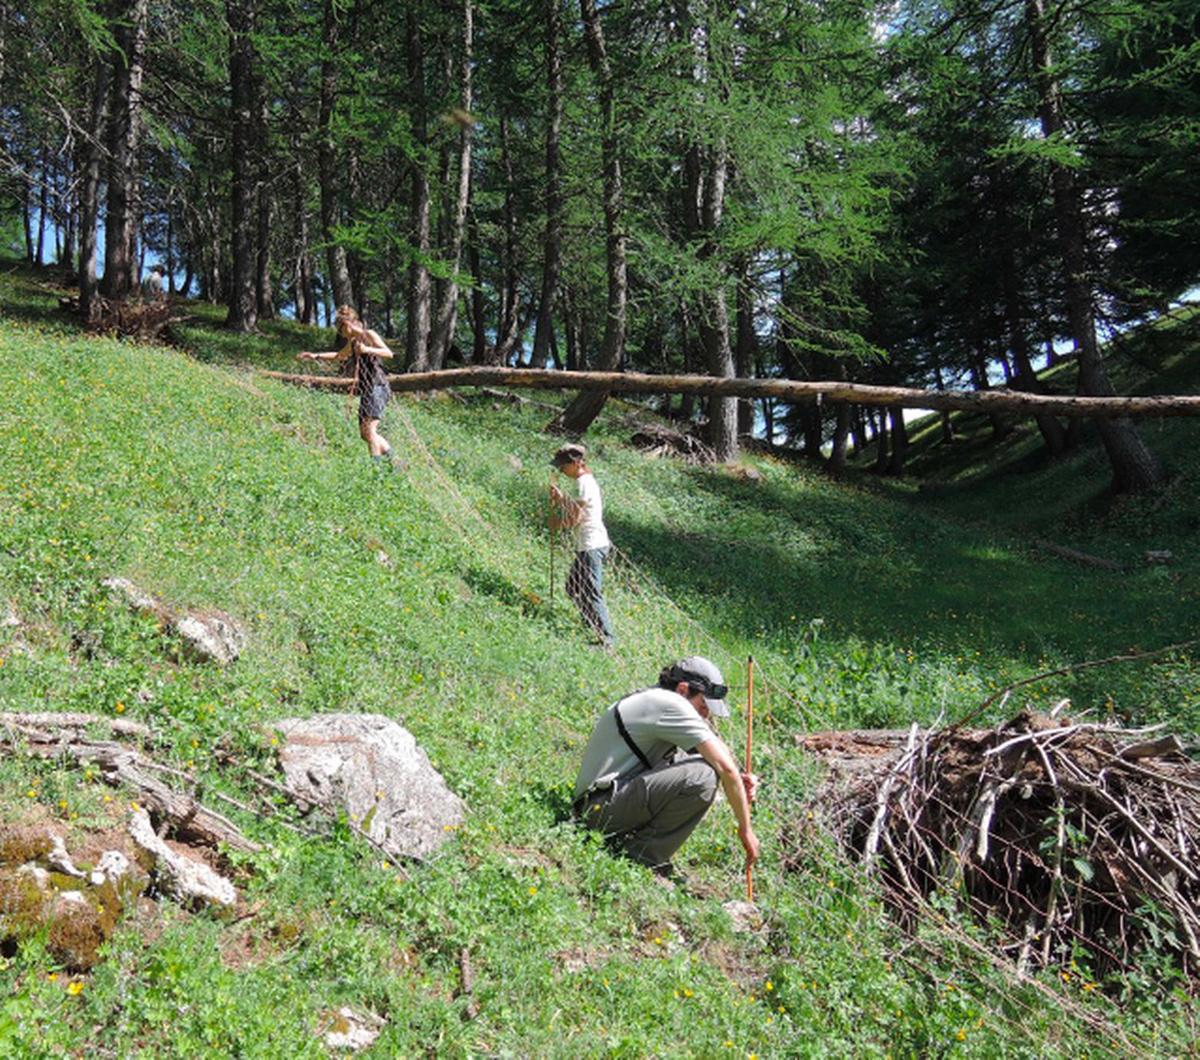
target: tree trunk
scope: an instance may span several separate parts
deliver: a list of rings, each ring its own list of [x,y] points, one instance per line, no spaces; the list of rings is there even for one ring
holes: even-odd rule
[[[1091,287],[1088,277],[1083,211],[1074,177],[1068,166],[1049,160],[1056,223],[1070,325],[1079,363],[1078,392],[1083,395],[1110,396],[1114,393],[1095,331]],[[1117,420],[1099,423],[1099,431],[1112,468],[1114,492],[1138,491],[1152,488],[1164,480],[1162,469],[1129,420]],[[1061,137],[1066,129],[1060,86],[1054,74],[1043,0],[1025,0],[1025,13],[1039,102],[1038,113],[1044,137]]]
[[[482,365],[490,362],[486,333],[485,306],[481,278],[481,266],[479,250],[479,234],[473,213],[469,208],[468,215],[468,265],[472,274],[471,305],[471,319],[473,338],[471,360],[473,364]]]
[[[951,444],[954,440],[954,435],[953,424],[949,412],[943,410],[940,417],[941,423],[942,444]],[[944,391],[945,387],[942,371],[940,366],[935,366],[935,384],[938,391]]]
[[[176,290],[175,275],[176,262],[174,250],[175,239],[173,203],[168,199],[166,210],[166,227],[165,264],[167,275],[167,295],[174,295]]]
[[[458,180],[453,215],[450,226],[448,256],[453,273],[444,283],[431,337],[429,356],[431,368],[441,368],[455,337],[459,296],[456,275],[459,271],[470,195],[470,179],[473,130],[472,126],[473,0],[462,0],[462,34],[459,77],[461,94],[460,113],[455,116],[460,126]]]
[[[134,287],[133,256],[137,232],[137,151],[140,130],[141,90],[144,68],[143,60],[149,0],[128,0],[118,18],[113,20],[113,35],[119,50],[112,77],[108,127],[107,197],[105,220],[105,266],[103,280],[103,293],[112,300],[127,297]]]
[[[27,263],[31,265],[35,264],[34,251],[34,243],[32,227],[32,219],[31,200],[32,190],[26,180],[23,184],[22,211]]]
[[[605,228],[606,234],[607,308],[604,335],[597,367],[604,371],[616,371],[623,360],[627,322],[627,286],[626,237],[624,231],[622,178],[618,144],[613,77],[595,0],[580,0],[590,65],[598,86],[601,114]],[[607,401],[607,392],[600,391],[592,393],[580,393],[565,409],[552,425],[554,429],[571,434],[581,434],[593,422]]]
[[[231,195],[231,238],[232,264],[226,327],[237,332],[252,332],[257,324],[256,260],[254,219],[255,169],[252,153],[256,138],[255,65],[252,37],[256,15],[254,0],[226,0],[226,15],[229,31],[229,74],[231,94],[231,154],[232,172]]]
[[[89,121],[83,156],[82,179],[80,191],[80,235],[79,276],[80,310],[85,320],[91,322],[97,317],[97,226],[99,210],[99,189],[111,67],[109,59],[99,54],[95,60]]]
[[[853,450],[856,458],[860,457],[866,447],[866,430],[862,405],[854,405],[851,423],[851,432],[853,443]]]
[[[723,143],[705,152],[693,142],[687,146],[683,161],[683,218],[685,234],[689,242],[698,246],[697,256],[701,262],[713,262],[717,252],[716,233],[722,219],[729,162]],[[699,330],[709,372],[714,376],[735,377],[734,359],[730,341],[724,269],[718,266],[717,275],[699,299]],[[714,397],[709,400],[706,439],[720,462],[730,462],[738,455],[737,404],[735,399]],[[692,47],[694,60],[688,67],[688,79],[698,85],[714,74],[706,49],[711,35],[704,33],[702,44],[694,32],[686,4],[677,6],[677,30],[681,44]]]
[[[222,245],[220,212],[215,205],[216,201],[215,189],[210,186],[205,213],[206,256],[204,281],[206,289],[205,297],[209,302],[214,304],[221,300],[223,283],[221,269]]]
[[[887,472],[889,476],[900,477],[904,475],[908,445],[908,441],[906,427],[902,408],[893,407],[889,410],[891,442],[891,452],[887,465]]]
[[[1016,257],[1012,241],[1007,236],[1012,232],[1003,188],[996,193],[998,227],[1004,235],[1000,261],[1005,313],[1009,336],[1009,342],[1016,368],[1013,384],[1014,388],[1036,393],[1045,391],[1031,363],[1027,335],[1023,324]],[[1066,433],[1060,422],[1053,415],[1039,414],[1035,419],[1047,450],[1052,457],[1060,456],[1065,449]]]
[[[334,300],[339,305],[355,305],[355,300],[344,247],[334,240],[334,230],[340,222],[339,187],[336,156],[332,127],[332,117],[337,95],[339,34],[337,0],[325,0],[322,39],[322,55],[318,117],[318,167],[322,237],[326,244],[327,267]]]
[[[255,143],[257,155],[257,251],[255,280],[257,312],[260,319],[270,320],[276,317],[273,287],[271,280],[271,238],[274,210],[271,176],[272,166],[269,149],[269,106],[264,81],[260,76],[255,83],[257,99],[255,134]]]
[[[889,454],[889,433],[887,427],[887,411],[881,407],[870,411],[875,423],[875,430],[876,452],[872,470],[878,473],[882,473],[887,470]]]
[[[390,385],[395,393],[466,386],[508,386],[550,390],[572,390],[646,394],[687,393],[737,398],[769,396],[791,404],[867,404],[888,409],[950,409],[982,414],[1000,409],[1008,414],[1031,416],[1040,411],[1098,419],[1142,417],[1200,417],[1200,395],[1173,395],[1094,397],[1039,395],[1004,390],[940,392],[911,388],[853,383],[836,380],[744,379],[704,376],[653,375],[639,372],[577,372],[569,374],[544,369],[484,367],[392,376]],[[328,377],[295,376],[284,372],[281,377],[337,389],[347,381]]]
[[[494,361],[499,364],[509,364],[519,337],[519,272],[517,262],[517,225],[515,203],[514,175],[510,147],[510,123],[504,114],[499,117],[501,171],[504,179],[504,203],[502,212],[504,237],[501,265],[501,281]]]
[[[681,304],[678,313],[678,321],[685,372],[693,372],[702,359],[696,355],[694,332],[692,327],[691,315],[686,304]],[[695,394],[686,393],[681,396],[677,417],[681,422],[690,423],[695,415]]]
[[[34,261],[40,268],[44,263],[44,253],[49,194],[48,190],[50,178],[44,152],[42,159],[40,186],[38,196],[38,220],[36,246]]]
[[[428,370],[431,289],[429,273],[426,264],[430,247],[430,192],[426,158],[427,136],[426,97],[424,79],[424,46],[415,4],[408,4],[406,16],[406,46],[410,116],[415,157],[410,164],[410,191],[409,210],[410,240],[415,254],[409,269],[406,344],[408,371],[419,372]]]
[[[752,376],[757,362],[757,337],[754,320],[754,299],[749,274],[749,262],[744,260],[739,271],[737,290],[737,318],[735,362],[737,377],[748,378]],[[751,436],[754,426],[754,407],[752,399],[741,399],[738,403],[737,423],[738,435]]]
[[[552,326],[553,312],[561,265],[562,217],[563,204],[560,171],[560,136],[563,107],[563,65],[561,44],[562,12],[561,0],[547,0],[547,63],[546,72],[548,99],[545,172],[546,202],[546,225],[541,289],[531,359],[533,365],[542,366],[545,362]]]
[[[581,365],[580,350],[580,328],[579,315],[571,288],[565,285],[562,290],[563,315],[565,319],[565,341],[567,349],[566,364],[566,371],[578,371]]]
[[[843,402],[835,407],[835,423],[829,465],[834,474],[839,474],[845,470],[847,459],[847,450],[850,433],[852,406]],[[837,364],[837,374],[839,379],[843,380],[847,378],[845,364],[839,360]]]

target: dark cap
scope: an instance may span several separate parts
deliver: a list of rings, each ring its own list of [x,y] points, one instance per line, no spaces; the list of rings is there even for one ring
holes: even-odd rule
[[[560,447],[555,453],[551,461],[552,467],[561,468],[571,463],[582,461],[586,454],[586,449],[582,444],[572,443]]]

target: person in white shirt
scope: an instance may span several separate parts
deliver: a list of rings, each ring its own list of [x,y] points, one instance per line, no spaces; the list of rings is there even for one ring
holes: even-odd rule
[[[707,658],[692,655],[662,670],[657,687],[630,694],[609,707],[597,719],[575,780],[573,810],[577,819],[587,827],[602,832],[612,844],[634,860],[668,876],[672,873],[671,859],[712,805],[718,785],[723,789],[736,823],[748,867],[758,859],[759,842],[751,824],[750,807],[757,789],[757,777],[740,771],[730,750],[713,729],[711,718],[731,715],[725,697],[729,691],[718,668]]]
[[[578,499],[569,498],[553,483],[550,489],[555,508],[551,522],[552,528],[569,527],[575,530],[575,557],[567,577],[566,592],[577,605],[586,624],[599,638],[604,648],[610,648],[616,643],[611,621],[602,593],[603,565],[612,545],[603,521],[603,504],[598,484],[584,461],[586,449],[580,444],[570,444],[560,448],[553,456],[552,465],[577,483]]]

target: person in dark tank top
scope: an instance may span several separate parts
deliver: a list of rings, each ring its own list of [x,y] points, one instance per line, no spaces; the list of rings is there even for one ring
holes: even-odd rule
[[[337,310],[336,327],[338,336],[345,341],[339,350],[324,352],[303,351],[297,356],[300,360],[333,362],[353,379],[351,394],[359,396],[359,419],[360,435],[366,443],[372,460],[382,464],[392,451],[390,443],[379,431],[379,424],[390,396],[390,387],[383,361],[394,357],[393,353],[377,332],[366,327],[352,307],[344,305]]]

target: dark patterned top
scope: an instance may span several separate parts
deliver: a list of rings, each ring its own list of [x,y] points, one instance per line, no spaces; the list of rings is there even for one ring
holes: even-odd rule
[[[381,358],[376,355],[352,353],[345,363],[345,374],[357,380],[351,392],[357,394],[368,393],[377,386],[388,386],[387,373]]]

